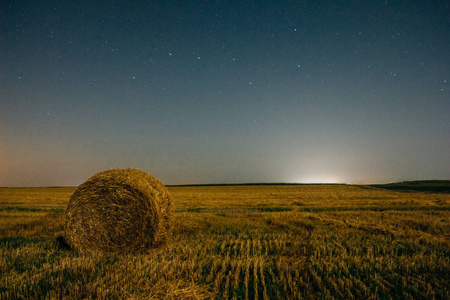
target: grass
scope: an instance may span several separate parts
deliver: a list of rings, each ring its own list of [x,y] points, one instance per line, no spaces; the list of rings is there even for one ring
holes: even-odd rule
[[[341,298],[410,299],[450,299],[450,193],[396,190],[367,186],[327,185],[248,185],[224,186],[181,186],[169,188],[176,210],[172,242],[161,249],[154,250],[148,255],[130,256],[80,254],[60,248],[55,238],[63,233],[64,211],[73,188],[0,189],[0,299],[60,298],[71,299],[88,298],[111,299],[325,299]]]

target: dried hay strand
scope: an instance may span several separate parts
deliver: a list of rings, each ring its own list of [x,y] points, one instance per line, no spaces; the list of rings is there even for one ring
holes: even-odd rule
[[[161,182],[149,174],[138,169],[113,169],[108,171],[97,173],[79,186],[71,196],[66,212],[65,233],[65,239],[70,246],[81,252],[143,253],[152,248],[158,247],[168,241],[173,215],[173,206],[167,189]]]
[[[161,280],[152,285],[147,284],[141,290],[140,286],[137,287],[135,292],[131,294],[126,293],[124,296],[130,300],[138,299],[157,300],[161,299],[168,300],[199,300],[214,299],[213,295],[208,289],[207,285],[199,285],[192,282],[186,282],[181,280],[171,281],[167,281]]]

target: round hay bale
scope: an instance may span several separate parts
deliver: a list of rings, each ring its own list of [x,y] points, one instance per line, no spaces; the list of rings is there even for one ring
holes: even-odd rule
[[[70,246],[82,252],[144,253],[151,248],[158,247],[167,241],[172,223],[173,211],[172,203],[168,192],[165,186],[155,178],[147,173],[137,169],[113,169],[108,171],[97,173],[79,186],[71,196],[66,212],[65,233],[65,239]]]

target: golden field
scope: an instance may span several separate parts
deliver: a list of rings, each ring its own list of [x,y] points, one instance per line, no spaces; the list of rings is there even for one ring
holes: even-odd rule
[[[175,206],[175,220],[172,241],[164,247],[139,256],[81,254],[60,248],[55,238],[64,233],[64,212],[74,188],[0,188],[0,299],[260,299],[450,299],[450,193],[443,193],[391,190],[369,186],[335,185],[256,185],[251,186],[210,186],[168,187]]]

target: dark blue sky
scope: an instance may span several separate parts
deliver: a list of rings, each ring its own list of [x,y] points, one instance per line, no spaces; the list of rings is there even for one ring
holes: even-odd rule
[[[137,167],[152,174],[166,184],[256,182],[331,182],[368,183],[423,179],[450,179],[450,4],[445,1],[21,1],[0,2],[0,186],[24,186],[77,185],[96,172],[115,167]]]

